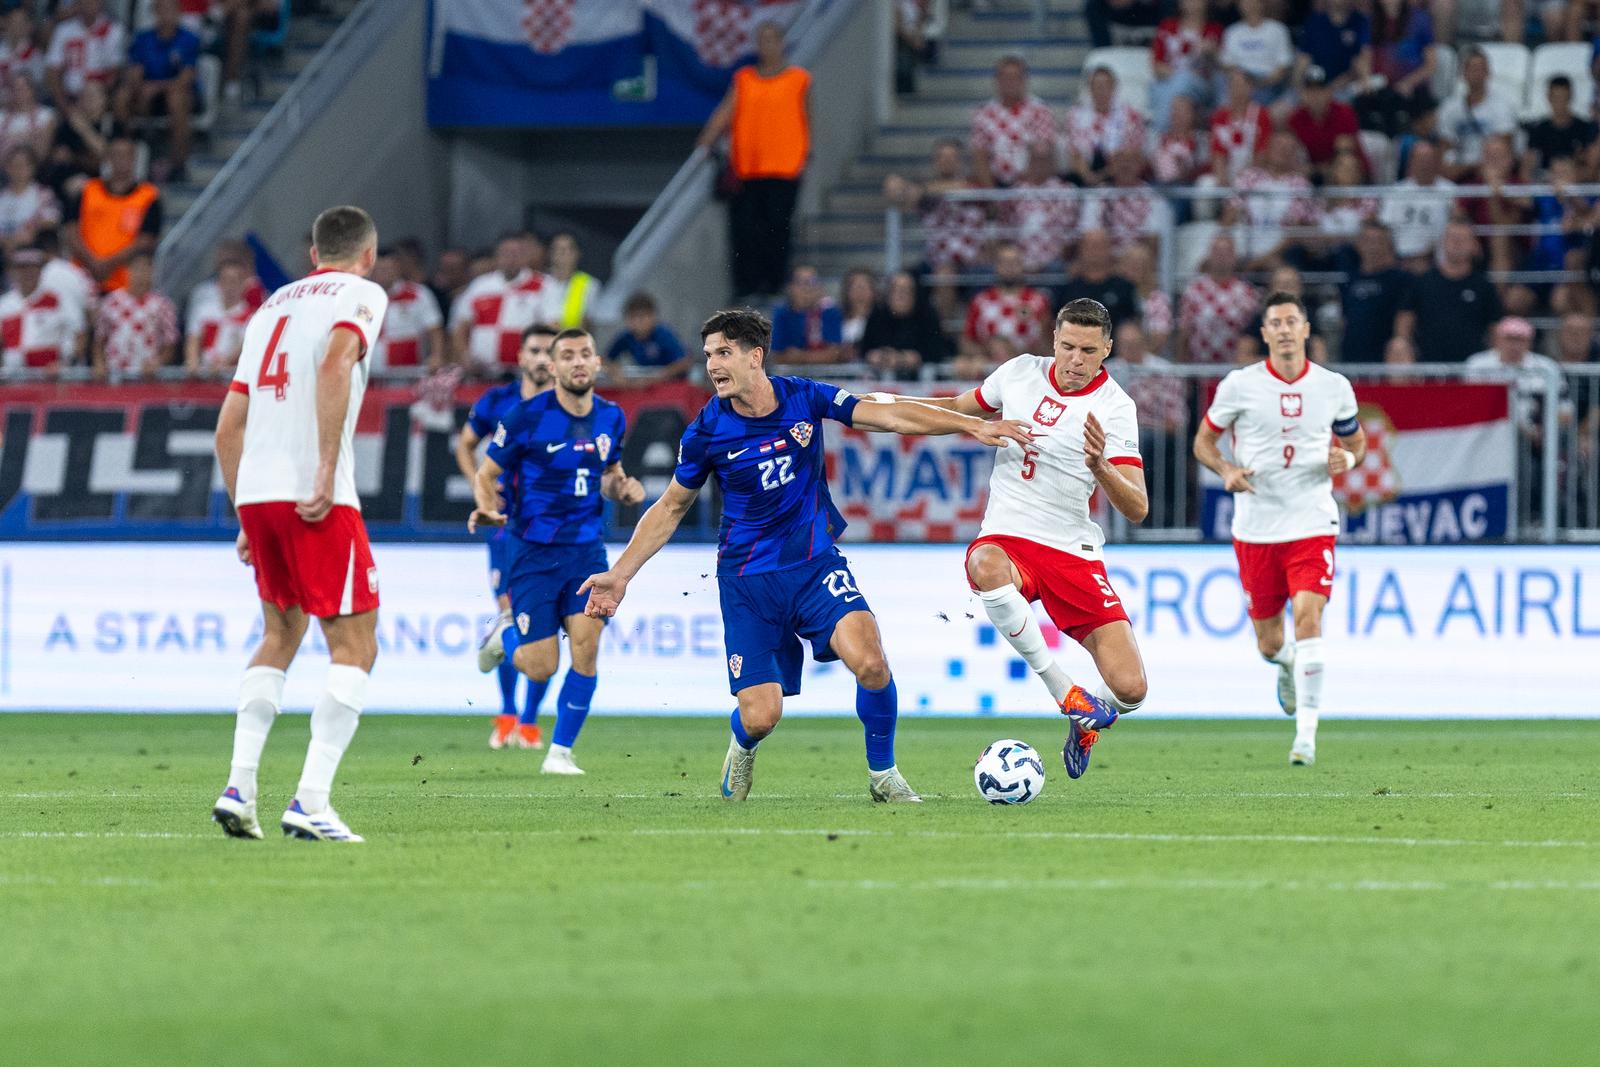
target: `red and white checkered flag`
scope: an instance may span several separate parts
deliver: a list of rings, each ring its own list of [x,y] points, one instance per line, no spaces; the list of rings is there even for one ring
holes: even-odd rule
[[[1367,453],[1358,466],[1334,479],[1334,492],[1350,512],[1358,513],[1369,507],[1382,504],[1394,499],[1402,489],[1399,474],[1387,447],[1395,433],[1393,423],[1380,406],[1362,403],[1358,410],[1358,418],[1366,435]]]
[[[543,55],[552,55],[563,51],[570,40],[574,24],[573,13],[574,0],[524,0],[524,11],[522,27],[533,50]]]

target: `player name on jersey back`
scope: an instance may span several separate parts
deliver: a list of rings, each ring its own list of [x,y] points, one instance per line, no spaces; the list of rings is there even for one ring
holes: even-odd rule
[[[1112,464],[1141,466],[1135,403],[1103,369],[1082,389],[1065,393],[1056,383],[1053,358],[1021,354],[995,370],[977,390],[978,401],[986,410],[1034,424],[1035,442],[1026,449],[1014,445],[996,450],[989,497],[979,534],[1016,536],[1091,560],[1103,556],[1104,532],[1090,517],[1089,503],[1097,484],[1085,462],[1084,435],[1087,415],[1092,412],[1106,434],[1105,456]]]
[[[364,358],[352,369],[349,404],[344,422],[334,483],[333,504],[359,507],[353,465],[353,436],[368,377],[367,354],[380,333],[389,299],[381,287],[352,273],[323,269],[275,291],[249,321],[231,390],[250,399],[236,491],[236,504],[306,500],[312,495],[319,456],[316,406],[317,376],[335,331],[346,328],[358,336]]]
[[[1357,425],[1357,403],[1348,378],[1308,361],[1305,371],[1292,381],[1279,377],[1268,361],[1233,370],[1222,380],[1205,418],[1214,431],[1231,434],[1234,463],[1254,472],[1250,478],[1254,491],[1234,493],[1233,538],[1248,543],[1279,543],[1339,533],[1339,516],[1327,467],[1334,434],[1353,434]]]

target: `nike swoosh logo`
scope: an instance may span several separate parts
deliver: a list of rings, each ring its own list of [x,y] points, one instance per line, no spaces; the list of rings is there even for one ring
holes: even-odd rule
[[[1109,599],[1103,601],[1103,607],[1110,607],[1120,602],[1115,599]]]
[[[731,766],[727,772],[726,770],[721,785],[721,792],[724,797],[731,797],[732,793],[730,784]]]
[[[565,442],[546,446],[547,453],[552,453],[564,449],[566,445]]]
[[[1010,633],[1009,636],[1014,638],[1020,635],[1026,628],[1024,624],[1024,626],[1014,633]]]
[[[857,600],[862,599],[860,594],[852,596],[848,596],[844,598],[844,602],[847,603]]]
[[[750,450],[748,447],[737,451],[732,451],[727,453],[727,459],[732,460]]]
[[[1331,579],[1324,578],[1319,580],[1320,584],[1327,586],[1331,586],[1333,583]]]

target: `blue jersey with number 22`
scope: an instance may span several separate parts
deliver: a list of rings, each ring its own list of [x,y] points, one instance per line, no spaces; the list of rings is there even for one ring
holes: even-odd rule
[[[675,480],[690,490],[699,490],[713,471],[723,496],[717,572],[720,577],[755,574],[793,567],[829,553],[846,524],[831,500],[825,474],[822,423],[826,417],[850,426],[857,398],[842,388],[799,377],[772,376],[778,406],[771,413],[754,419],[734,412],[731,402],[713,397],[682,436]]]

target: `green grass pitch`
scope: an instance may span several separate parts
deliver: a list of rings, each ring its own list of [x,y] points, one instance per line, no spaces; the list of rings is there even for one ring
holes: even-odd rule
[[[903,721],[899,762],[929,802],[917,809],[869,804],[859,726],[848,719],[787,721],[761,751],[751,802],[733,807],[713,795],[727,730],[721,721],[596,718],[578,748],[584,779],[540,778],[535,753],[486,750],[487,720],[375,716],[364,724],[342,769],[334,803],[369,844],[339,847],[287,841],[275,831],[308,738],[304,715],[281,719],[263,766],[264,843],[227,841],[208,819],[231,745],[231,717],[0,716],[0,1062],[9,1064],[712,1063],[1568,1064],[1594,1061],[1600,996],[1600,723],[1324,723],[1316,768],[1289,769],[1286,721],[1126,722],[1104,736],[1087,778],[1071,783],[1059,767],[1060,728],[1049,720]],[[1010,735],[1029,740],[1049,756],[1046,791],[1027,808],[991,808],[974,794],[970,765],[985,742]]]

